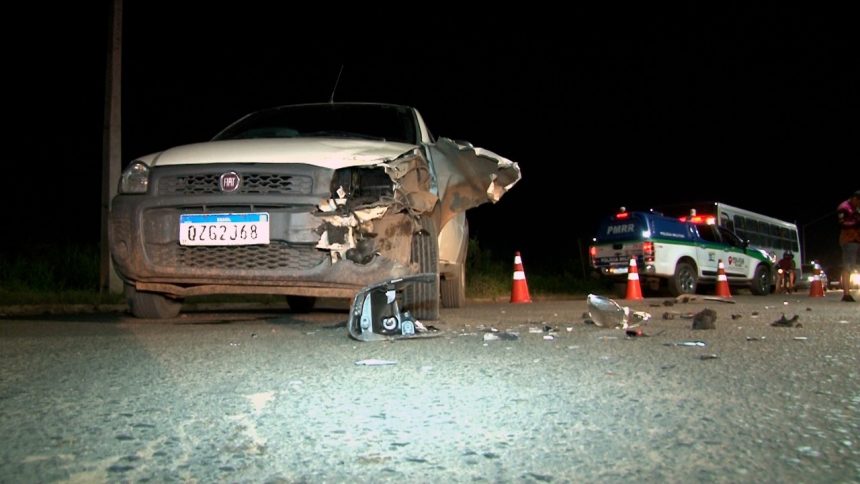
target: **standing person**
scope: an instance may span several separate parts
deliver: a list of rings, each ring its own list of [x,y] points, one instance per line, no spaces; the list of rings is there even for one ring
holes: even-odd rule
[[[782,259],[777,262],[778,274],[778,278],[777,291],[780,292],[790,293],[794,291],[795,279],[795,272],[796,266],[793,253],[787,250],[783,255]]]
[[[841,229],[839,239],[839,243],[842,250],[842,261],[843,265],[841,277],[843,292],[842,301],[849,302],[854,302],[854,298],[850,295],[850,276],[851,272],[856,266],[858,262],[858,252],[860,252],[860,190],[858,190],[847,200],[843,202],[838,206],[837,211],[838,221]]]

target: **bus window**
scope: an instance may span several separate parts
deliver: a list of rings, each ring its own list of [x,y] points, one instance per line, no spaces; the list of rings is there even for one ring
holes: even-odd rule
[[[721,215],[720,213],[720,218],[719,225],[723,227],[725,227],[732,231],[734,231],[735,230],[733,221],[727,214],[723,213]]]

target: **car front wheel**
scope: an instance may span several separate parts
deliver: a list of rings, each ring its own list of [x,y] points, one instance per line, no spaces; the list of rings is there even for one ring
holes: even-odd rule
[[[181,300],[172,299],[158,293],[144,292],[139,291],[132,285],[126,283],[125,290],[126,298],[131,312],[135,317],[145,319],[163,319],[174,318],[179,314],[182,304]]]
[[[764,265],[759,265],[756,269],[750,286],[751,292],[755,295],[766,295],[770,293],[771,287],[771,283],[770,270]]]
[[[403,309],[409,310],[414,317],[419,320],[438,320],[439,316],[440,301],[438,265],[438,234],[433,221],[429,216],[423,216],[419,218],[420,229],[412,235],[411,256],[412,263],[418,263],[420,273],[430,273],[436,275],[433,283],[415,283],[405,288],[403,295]]]

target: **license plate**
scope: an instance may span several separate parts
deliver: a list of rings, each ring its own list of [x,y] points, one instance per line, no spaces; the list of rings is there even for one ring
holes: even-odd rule
[[[269,213],[222,213],[220,214],[180,214],[180,244],[188,246],[224,246],[269,244]]]

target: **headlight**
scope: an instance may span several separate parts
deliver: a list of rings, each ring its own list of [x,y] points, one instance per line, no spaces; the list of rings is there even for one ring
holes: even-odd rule
[[[119,193],[124,194],[135,194],[146,193],[148,188],[149,168],[146,164],[140,161],[134,161],[125,169],[121,176],[119,189]]]
[[[353,203],[373,203],[385,198],[393,197],[394,183],[391,178],[382,167],[352,167],[337,170],[333,176],[331,186],[332,198],[346,198],[351,199]],[[338,189],[342,190],[343,195],[338,194]]]

